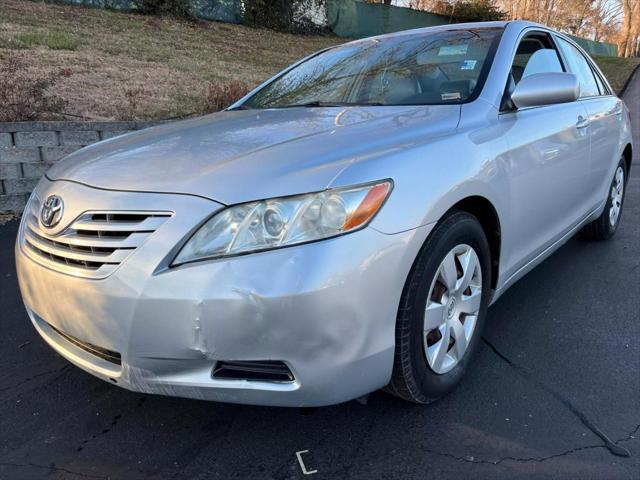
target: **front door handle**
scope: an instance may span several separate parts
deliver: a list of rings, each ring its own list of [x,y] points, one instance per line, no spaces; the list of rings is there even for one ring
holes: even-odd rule
[[[577,120],[576,127],[578,129],[583,129],[589,126],[589,120],[586,118],[580,115]]]

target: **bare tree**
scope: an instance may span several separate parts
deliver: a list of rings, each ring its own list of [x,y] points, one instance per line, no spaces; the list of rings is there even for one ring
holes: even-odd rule
[[[592,25],[593,33],[593,38],[595,41],[599,41],[603,39],[613,39],[616,35],[620,27],[621,21],[623,14],[621,3],[608,0],[596,0],[594,6],[595,12]]]
[[[615,41],[619,30],[625,16],[622,2],[640,2],[640,0],[496,0],[503,10],[508,13],[510,19],[526,19],[542,23],[571,34],[600,41]]]
[[[509,19],[525,19],[541,23],[576,36],[601,41],[616,43],[619,56],[640,56],[640,0],[491,0],[498,9],[504,12]],[[429,11],[437,13],[445,10],[450,13],[456,11],[458,2],[466,0],[405,0],[399,3],[388,0],[367,0],[387,4],[396,3],[413,9]],[[442,9],[448,3],[449,8]]]
[[[624,19],[620,28],[618,44],[618,55],[628,57],[638,54],[638,43],[640,31],[640,0],[621,0]]]

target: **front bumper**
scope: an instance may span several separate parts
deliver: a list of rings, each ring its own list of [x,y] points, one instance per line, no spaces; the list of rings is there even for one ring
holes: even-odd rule
[[[129,209],[141,210],[140,205],[150,204],[174,214],[110,275],[102,279],[79,278],[47,267],[26,254],[19,238],[16,247],[17,272],[23,298],[33,324],[45,340],[65,358],[94,375],[128,389],[141,392],[238,403],[286,406],[321,406],[350,400],[386,385],[392,372],[397,308],[406,277],[430,227],[424,227],[394,235],[382,234],[372,228],[325,241],[233,258],[200,262],[166,269],[167,256],[196,225],[221,206],[204,198],[166,194],[107,192],[63,181],[43,181],[37,189],[41,199],[54,192],[71,204],[81,197],[83,208],[98,210],[126,204]],[[287,364],[295,379],[291,382],[215,379],[211,373],[218,361],[258,361],[277,360]],[[122,359],[118,365],[80,347],[66,336],[118,353]]]

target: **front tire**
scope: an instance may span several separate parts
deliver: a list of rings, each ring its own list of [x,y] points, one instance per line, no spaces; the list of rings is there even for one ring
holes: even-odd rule
[[[627,175],[627,171],[625,158],[622,156],[615,172],[608,193],[607,201],[603,212],[597,219],[588,224],[582,229],[581,234],[586,237],[598,240],[608,240],[614,235],[620,222],[624,200]]]
[[[491,262],[489,245],[481,225],[475,217],[465,212],[454,212],[439,223],[429,237],[415,261],[404,288],[400,304],[396,327],[396,347],[392,379],[386,390],[403,399],[418,403],[429,403],[444,395],[457,385],[465,372],[478,345],[483,328],[490,298],[491,274]]]

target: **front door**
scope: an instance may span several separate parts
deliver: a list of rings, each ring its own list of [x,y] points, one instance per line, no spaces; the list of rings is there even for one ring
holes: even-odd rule
[[[514,232],[507,261],[512,273],[523,266],[553,244],[574,227],[585,215],[585,202],[590,174],[590,139],[588,114],[582,103],[577,102],[526,108],[502,112],[501,121],[506,122],[508,150],[506,157],[511,190],[510,223]],[[548,34],[543,32],[533,32],[522,39],[516,54],[511,74],[514,84],[522,78],[535,73],[567,71],[562,64],[554,43]]]

